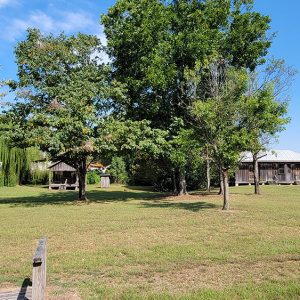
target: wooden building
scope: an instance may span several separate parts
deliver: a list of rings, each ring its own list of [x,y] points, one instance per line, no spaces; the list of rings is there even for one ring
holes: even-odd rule
[[[288,150],[276,150],[274,151],[269,151],[260,155],[262,157],[258,159],[259,174],[260,182],[263,184],[300,184],[300,153]],[[253,162],[251,153],[246,152],[242,154],[242,158],[241,163],[239,168],[235,174],[235,185],[244,184],[250,184],[254,183]]]
[[[69,189],[77,189],[79,185],[78,182],[78,176],[75,168],[63,162],[57,162],[53,164],[49,167],[49,171],[52,173],[49,180],[49,189],[60,189],[64,190]]]

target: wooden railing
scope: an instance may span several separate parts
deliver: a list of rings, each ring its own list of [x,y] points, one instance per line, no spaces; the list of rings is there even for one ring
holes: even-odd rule
[[[45,298],[46,286],[46,261],[47,251],[46,242],[46,238],[41,238],[35,254],[33,260],[32,286],[32,300],[44,300]]]
[[[46,238],[41,238],[33,258],[32,282],[31,283],[29,278],[26,278],[23,283],[21,288],[17,292],[17,290],[12,291],[10,290],[4,292],[0,292],[0,300],[45,300],[46,284],[46,261],[47,253],[46,242]]]

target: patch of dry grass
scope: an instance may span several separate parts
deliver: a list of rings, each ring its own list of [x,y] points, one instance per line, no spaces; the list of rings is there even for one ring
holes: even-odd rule
[[[186,197],[167,197],[147,190],[117,186],[104,190],[92,185],[89,193],[91,201],[87,204],[73,201],[77,196],[74,192],[49,191],[41,187],[1,188],[0,205],[0,286],[18,285],[27,277],[31,275],[31,259],[39,237],[45,235],[48,240],[48,291],[50,299],[66,299],[74,297],[85,299],[170,299],[175,297],[186,299],[249,299],[254,292],[260,291],[254,298],[264,297],[272,300],[272,294],[284,297],[300,297],[299,287],[300,271],[300,186],[262,186],[263,196],[253,196],[251,187],[235,187],[231,189],[231,212],[221,212],[222,200],[220,196],[195,193]]]

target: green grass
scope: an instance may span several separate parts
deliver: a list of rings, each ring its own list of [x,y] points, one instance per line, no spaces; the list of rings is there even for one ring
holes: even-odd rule
[[[231,212],[221,212],[222,200],[221,196],[196,194],[186,197],[165,197],[161,194],[140,188],[126,188],[122,186],[113,186],[105,191],[95,186],[89,186],[89,204],[74,201],[77,192],[66,192],[50,191],[42,187],[0,188],[0,287],[20,285],[25,277],[31,277],[31,260],[39,238],[46,235],[48,242],[48,291],[49,299],[77,299],[76,295],[82,299],[300,299],[300,186],[262,186],[262,196],[252,196],[252,187],[231,187]]]

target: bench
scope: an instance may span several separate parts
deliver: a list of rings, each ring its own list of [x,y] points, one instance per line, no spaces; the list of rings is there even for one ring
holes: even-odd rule
[[[46,282],[46,254],[47,256],[46,238],[41,238],[40,240],[33,259],[32,283],[29,278],[25,279],[20,290],[14,291],[0,292],[0,300],[45,300]]]

